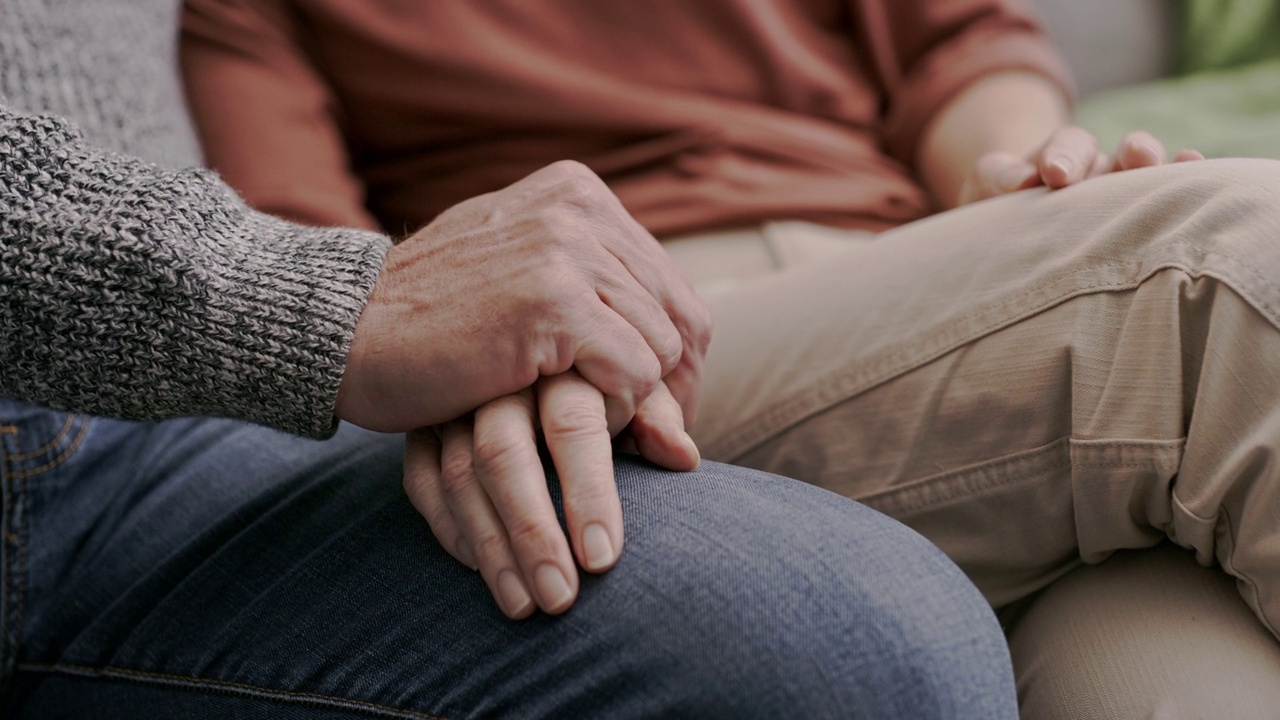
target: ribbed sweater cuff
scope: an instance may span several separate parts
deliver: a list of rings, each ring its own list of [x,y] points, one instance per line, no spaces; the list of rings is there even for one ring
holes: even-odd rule
[[[236,240],[222,246],[235,248],[228,262],[218,268],[222,276],[209,288],[206,321],[198,341],[199,352],[187,353],[192,378],[209,377],[206,387],[213,414],[237,416],[298,434],[324,438],[335,430],[334,406],[356,326],[382,265],[391,241],[375,233],[352,229],[304,227],[256,212],[246,211],[241,225],[229,228]],[[207,264],[217,267],[216,256]]]
[[[142,420],[188,415],[215,415],[242,418],[303,435],[325,436],[334,430],[333,408],[355,328],[391,242],[386,237],[363,230],[303,227],[251,210],[214,173],[199,169],[171,170],[93,148],[61,119],[7,113],[0,107],[0,365],[0,394],[65,409]]]

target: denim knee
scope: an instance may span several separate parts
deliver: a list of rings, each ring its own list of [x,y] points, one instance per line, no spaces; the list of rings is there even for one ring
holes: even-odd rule
[[[904,526],[857,503],[798,482],[709,462],[695,475],[664,474],[621,464],[618,474],[628,525],[625,558],[611,574],[584,589],[583,608],[614,601],[626,614],[612,631],[633,635],[616,639],[643,648],[618,675],[645,678],[654,706],[648,709],[660,715],[754,717],[1015,718],[1016,700],[1007,646],[992,612],[972,584],[934,546]]]
[[[330,443],[314,443],[222,421],[175,421],[156,428],[152,468],[164,481],[137,480],[150,491],[146,528],[120,537],[58,593],[72,599],[28,614],[27,662],[12,700],[42,718],[58,707],[78,717],[88,708],[112,708],[110,716],[178,715],[209,716],[235,704],[227,716],[278,716],[282,702],[298,717],[338,717],[349,704],[450,717],[758,717],[1015,718],[1012,677],[1000,630],[978,594],[950,562],[912,531],[850,500],[794,481],[708,462],[696,473],[665,473],[634,461],[619,460],[616,474],[626,522],[626,547],[618,566],[602,576],[584,576],[579,602],[565,615],[510,622],[499,614],[479,577],[444,553],[400,490],[399,439],[345,429]],[[125,473],[119,485],[83,484],[85,493],[133,488]],[[86,473],[101,465],[101,457],[83,449],[77,457]],[[84,602],[90,588],[102,602]]]

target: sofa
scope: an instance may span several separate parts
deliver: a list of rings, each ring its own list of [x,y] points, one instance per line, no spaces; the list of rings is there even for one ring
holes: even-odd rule
[[[1198,149],[1208,157],[1263,157],[1280,159],[1280,0],[1032,0],[1071,68],[1078,86],[1077,122],[1095,133],[1105,149],[1112,148],[1129,129],[1145,128],[1160,137],[1172,151],[1185,147]],[[1178,71],[1199,70],[1179,77]]]

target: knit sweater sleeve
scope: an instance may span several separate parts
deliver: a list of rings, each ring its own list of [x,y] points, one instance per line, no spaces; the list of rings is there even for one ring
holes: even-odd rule
[[[215,174],[203,169],[169,170],[90,147],[67,122],[52,117],[21,114],[0,107],[0,395],[71,410],[134,419],[155,419],[184,415],[219,415],[245,419],[300,434],[322,437],[332,432],[334,402],[356,325],[390,242],[380,234],[350,229],[323,229],[300,226],[249,209]]]

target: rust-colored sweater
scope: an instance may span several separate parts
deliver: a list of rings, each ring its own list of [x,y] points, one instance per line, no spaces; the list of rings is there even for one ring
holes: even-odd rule
[[[922,133],[932,116],[961,89],[983,75],[1011,69],[1034,70],[1068,86],[1059,58],[1022,1],[1001,0],[188,0],[182,58],[190,98],[210,163],[258,208],[314,224],[380,225],[394,234],[412,231],[454,203],[506,185],[554,160],[576,158],[600,173],[639,221],[657,235],[791,218],[873,230],[928,215],[930,201],[910,170]]]

